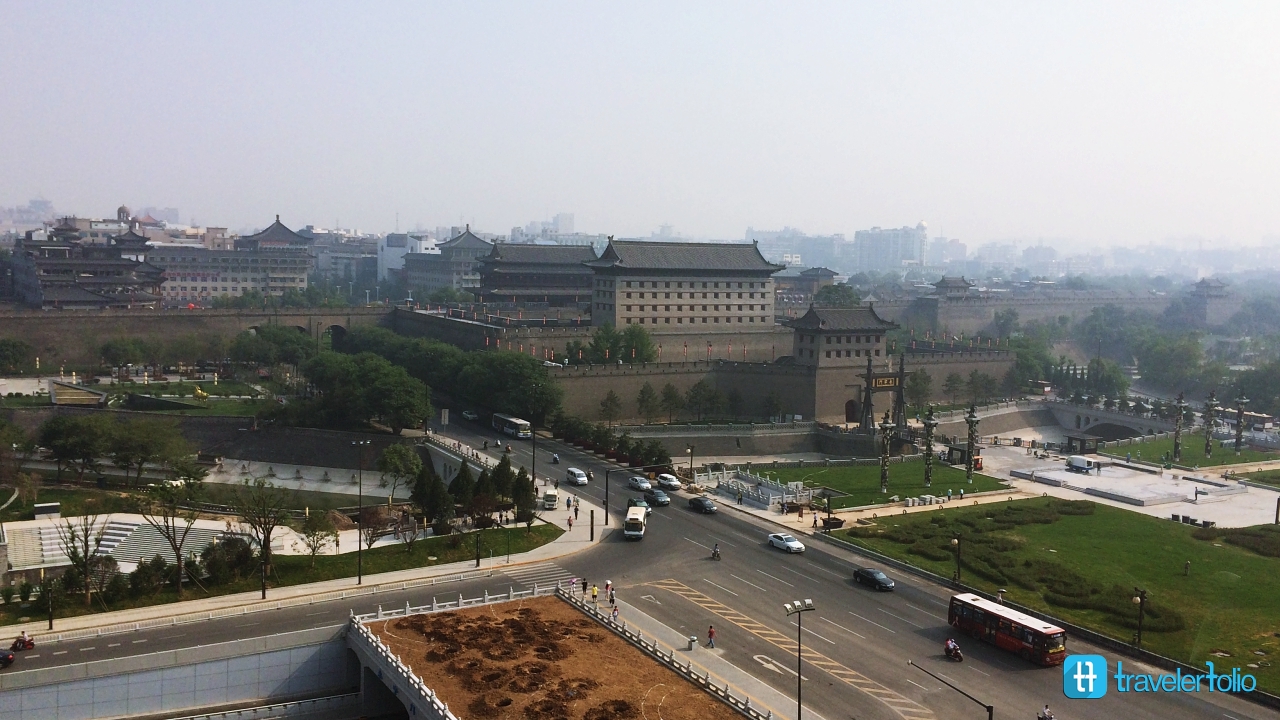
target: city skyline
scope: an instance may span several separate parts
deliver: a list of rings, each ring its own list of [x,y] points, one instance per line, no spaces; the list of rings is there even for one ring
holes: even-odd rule
[[[184,218],[234,227],[258,227],[277,213],[303,224],[340,224],[379,231],[469,223],[499,233],[560,212],[574,212],[579,231],[643,237],[666,223],[687,237],[734,239],[746,228],[797,226],[817,235],[928,222],[932,232],[977,243],[1049,236],[1087,245],[1140,244],[1185,239],[1255,245],[1280,235],[1268,203],[1280,145],[1268,132],[1280,107],[1269,39],[1280,26],[1280,11],[1270,6],[1077,5],[1060,11],[1020,7],[880,8],[864,5],[601,8],[584,5],[342,9],[337,7],[226,5],[161,12],[151,3],[114,8],[41,6],[13,8],[0,36],[0,79],[21,111],[0,119],[0,133],[16,140],[3,156],[0,195],[11,205],[42,194],[68,210],[114,207],[127,197],[184,209]],[[51,34],[68,53],[39,50]],[[129,26],[125,40],[101,27]]]

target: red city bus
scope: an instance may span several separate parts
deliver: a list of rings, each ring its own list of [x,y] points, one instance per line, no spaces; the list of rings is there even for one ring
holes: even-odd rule
[[[1062,664],[1065,658],[1065,631],[1054,625],[972,594],[959,594],[951,598],[947,622],[954,627],[976,638],[984,640],[1038,664],[1049,666]]]

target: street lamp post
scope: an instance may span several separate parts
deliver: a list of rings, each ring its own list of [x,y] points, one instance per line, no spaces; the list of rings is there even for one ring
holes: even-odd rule
[[[968,484],[972,484],[975,461],[974,452],[975,454],[977,443],[977,428],[979,420],[976,414],[976,405],[972,404],[965,418],[965,422],[968,427],[966,461],[966,479]]]
[[[806,599],[802,601],[796,600],[790,603],[784,603],[784,607],[788,616],[795,615],[797,626],[797,711],[796,720],[802,720],[802,613],[815,610],[812,599]]]
[[[882,421],[878,427],[880,434],[880,485],[881,492],[887,494],[888,490],[888,479],[889,475],[888,468],[891,438],[890,433],[895,427],[890,421],[889,412],[886,411]]]
[[[1249,400],[1241,391],[1235,400],[1236,406],[1236,428],[1234,449],[1237,456],[1241,453],[1243,440],[1244,418],[1244,409]]]
[[[694,456],[695,446],[691,444],[687,446],[686,452],[689,456],[689,465],[691,481],[696,481],[696,477],[694,474]]]
[[[362,477],[364,449],[371,444],[369,440],[363,441],[353,441],[351,445],[357,448],[358,458],[357,468],[358,478],[358,502],[357,527],[357,585],[362,584],[362,549],[363,541],[362,532],[363,510]]]
[[[1173,463],[1181,463],[1181,457],[1182,443],[1181,438],[1185,412],[1187,405],[1184,399],[1184,394],[1180,392],[1177,397],[1175,403],[1176,413],[1174,434]]]
[[[1216,398],[1216,393],[1211,391],[1209,396],[1205,404],[1205,410],[1203,414],[1204,448],[1206,459],[1211,458],[1212,450],[1213,431],[1216,420],[1217,403]]]
[[[954,547],[956,567],[954,579],[958,586],[961,582],[961,562],[962,546],[961,537],[958,535],[951,540],[951,545]]]
[[[1145,612],[1145,606],[1147,599],[1147,591],[1136,587],[1134,590],[1135,594],[1131,601],[1138,606],[1138,626],[1135,638],[1135,645],[1141,647],[1143,623]]]
[[[938,422],[934,416],[933,406],[929,405],[926,417],[923,422],[924,428],[924,483],[925,487],[931,487],[933,464],[933,445],[934,435]]]

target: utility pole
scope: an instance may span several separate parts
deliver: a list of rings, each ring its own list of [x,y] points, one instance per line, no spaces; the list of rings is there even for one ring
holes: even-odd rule
[[[797,623],[797,711],[796,720],[802,720],[802,638],[801,634],[802,628],[802,613],[815,610],[812,599],[806,599],[802,602],[797,600],[792,603],[784,603],[784,607],[788,616],[795,615]]]
[[[964,417],[968,428],[966,462],[966,479],[968,484],[973,484],[973,475],[975,463],[975,454],[977,447],[977,429],[979,420],[976,414],[976,405],[971,404],[968,414]]]
[[[1240,455],[1242,450],[1245,406],[1250,400],[1241,391],[1235,400],[1237,408],[1236,417],[1236,423],[1235,444],[1234,449],[1236,455]]]
[[[364,441],[352,441],[352,446],[357,447],[358,457],[357,469],[358,475],[358,502],[357,527],[357,585],[362,584],[362,549],[363,541],[362,532],[363,510],[362,477],[362,473],[364,450],[371,442],[366,440]]]
[[[1184,395],[1181,391],[1177,397],[1175,403],[1176,413],[1174,434],[1173,463],[1181,463],[1181,458],[1182,443],[1181,441],[1184,416],[1187,405],[1184,399]]]
[[[938,423],[934,416],[934,410],[932,405],[929,405],[926,417],[923,422],[924,428],[924,483],[925,487],[931,487],[934,454],[933,449],[934,434]]]

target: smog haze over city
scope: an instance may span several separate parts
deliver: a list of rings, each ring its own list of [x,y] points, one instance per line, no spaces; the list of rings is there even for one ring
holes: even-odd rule
[[[338,225],[373,232],[468,223],[495,233],[564,211],[575,213],[578,231],[645,237],[666,223],[685,238],[742,239],[744,229],[793,227],[824,235],[929,222],[930,234],[961,238],[972,247],[991,241],[1047,242],[1063,249],[1170,242],[1181,247],[1275,244],[1280,233],[1274,199],[1280,180],[1279,6],[1273,3],[804,3],[642,3],[626,7],[593,3],[66,3],[5,3],[0,33],[0,75],[9,108],[0,120],[0,206],[43,196],[64,212],[105,217],[123,202],[180,207],[183,223],[261,228],[277,213],[294,224]]]

